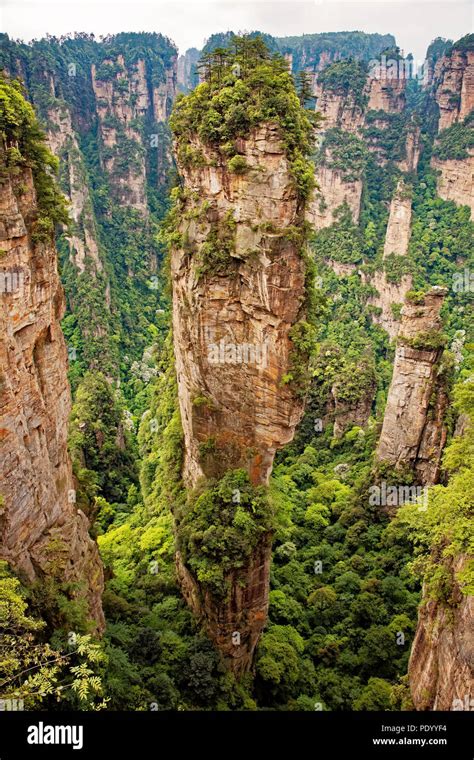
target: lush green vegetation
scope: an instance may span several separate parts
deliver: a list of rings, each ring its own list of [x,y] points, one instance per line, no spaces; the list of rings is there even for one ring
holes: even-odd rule
[[[10,175],[14,179],[21,180],[22,172],[26,169],[31,169],[38,202],[38,216],[34,222],[33,235],[35,240],[51,240],[56,225],[60,223],[66,224],[68,219],[66,203],[55,182],[54,175],[58,170],[58,161],[47,147],[44,134],[39,125],[32,107],[24,98],[21,86],[18,82],[8,80],[3,74],[0,79],[0,131],[2,144],[0,176]]]
[[[352,60],[338,61],[325,68],[318,78],[319,84],[326,90],[346,96],[351,94],[355,103],[361,107],[366,105],[368,99],[366,93],[364,92],[367,79],[367,67],[363,62]]]
[[[310,150],[316,118],[310,119],[310,113],[302,108],[296,92],[294,82],[287,68],[285,60],[279,56],[273,56],[260,38],[234,36],[228,48],[217,48],[203,57],[201,66],[205,80],[188,95],[178,97],[169,123],[178,140],[182,142],[196,136],[202,141],[217,148],[232,159],[238,152],[234,142],[237,137],[247,137],[253,129],[264,123],[276,124],[279,128],[282,141],[286,148],[293,176],[300,195],[307,199],[313,187],[311,166],[306,157]]]
[[[446,129],[441,132],[434,148],[433,154],[441,160],[461,160],[465,158],[469,155],[469,151],[474,148],[474,110],[461,122],[456,122]]]
[[[162,245],[186,245],[178,227],[186,208],[186,192],[178,187],[172,194],[172,209],[157,241],[156,232],[169,200],[154,157],[146,148],[148,225],[131,209],[117,207],[103,169],[88,66],[95,61],[100,78],[114,82],[116,98],[126,95],[116,57],[122,52],[128,67],[144,56],[155,83],[160,83],[175,49],[162,37],[120,34],[101,43],[86,35],[27,46],[4,45],[2,60],[11,66],[18,55],[27,68],[29,93],[45,124],[50,108],[66,104],[88,124],[78,131],[78,152],[68,147],[91,192],[91,217],[97,230],[102,274],[88,261],[81,275],[74,270],[65,236],[59,240],[62,273],[70,308],[63,326],[69,343],[78,353],[71,366],[74,391],[70,445],[80,506],[93,521],[107,576],[104,604],[108,627],[101,645],[90,638],[83,609],[62,590],[56,578],[26,590],[3,565],[0,569],[0,684],[3,696],[25,700],[26,707],[86,709],[353,710],[411,709],[406,673],[422,582],[430,595],[451,610],[456,606],[455,582],[464,593],[474,593],[473,565],[456,560],[472,552],[473,431],[472,288],[452,289],[454,276],[474,269],[473,223],[468,210],[436,197],[436,178],[429,166],[436,126],[422,93],[410,92],[410,114],[368,113],[364,139],[328,129],[319,156],[349,180],[364,179],[360,220],[356,224],[346,204],[337,211],[334,223],[311,237],[302,229],[289,230],[306,260],[308,316],[293,328],[293,365],[287,379],[308,393],[306,412],[293,441],[277,455],[269,489],[253,487],[245,470],[233,470],[186,493],[182,485],[183,436],[178,406]],[[450,382],[454,376],[454,410],[448,412],[449,437],[440,484],[430,489],[427,511],[406,503],[393,521],[368,501],[374,477],[373,459],[392,371],[394,347],[372,316],[370,274],[383,269],[391,283],[410,271],[414,281],[410,301],[417,305],[430,285],[446,285],[445,335],[422,333],[412,345],[441,349],[447,339],[454,355],[446,354]],[[195,135],[219,152],[230,172],[245,176],[247,169],[235,141],[267,119],[278,124],[302,201],[310,193],[313,171],[307,160],[313,126],[282,59],[273,57],[254,34],[246,41],[219,35],[209,41],[203,63],[204,82],[178,102],[173,120],[181,165],[200,168],[206,159],[188,140]],[[228,574],[242,567],[259,540],[274,533],[269,620],[258,648],[254,672],[239,682],[225,670],[220,657],[184,603],[176,581],[175,548],[206,590],[218,599],[226,594]],[[4,169],[14,177],[27,165],[44,191],[39,204],[49,233],[65,208],[48,171],[56,169],[18,85],[2,81],[0,88],[0,126],[8,147]],[[412,236],[407,257],[382,257],[389,205],[401,177],[413,190]],[[227,270],[232,251],[233,230],[231,218],[212,228],[197,264],[200,276]],[[341,35],[307,35],[268,42],[271,51],[293,50],[296,70],[302,60],[316,64],[322,50],[337,51]],[[321,77],[329,89],[355,93],[362,105],[364,65],[351,59],[328,67]],[[416,176],[401,171],[410,119],[419,113],[424,151]],[[348,55],[365,60],[391,45],[391,39],[347,32]],[[434,150],[458,154],[468,148],[463,124],[442,134]],[[453,413],[467,415],[465,434],[453,438]],[[44,80],[43,71],[53,72],[59,89],[53,98]],[[349,415],[341,435],[334,436],[334,423],[341,410]],[[140,140],[157,126],[145,120],[136,125]],[[119,131],[116,158],[131,147]],[[202,446],[202,458],[212,457],[215,442],[211,438]],[[330,263],[354,265],[337,277]],[[69,62],[76,62],[80,76],[65,77]],[[208,403],[204,390],[193,398],[196,408]],[[434,59],[446,50],[444,40],[430,50]],[[362,401],[367,413],[354,424],[354,413]],[[112,381],[119,373],[125,380],[118,389]],[[196,206],[194,222],[208,209]],[[469,37],[456,45],[468,50]],[[391,304],[397,318],[402,305]]]
[[[324,139],[320,149],[318,159],[328,167],[339,171],[343,180],[348,182],[352,182],[360,179],[366,164],[367,156],[367,149],[364,143],[359,137],[339,128],[332,128],[325,132]]]

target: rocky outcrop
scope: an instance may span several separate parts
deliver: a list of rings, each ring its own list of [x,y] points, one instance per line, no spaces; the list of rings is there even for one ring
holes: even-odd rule
[[[384,72],[381,76],[370,78],[367,86],[368,92],[368,97],[367,110],[380,111],[384,111],[388,113],[399,113],[404,110],[406,101],[405,91],[406,89],[406,79],[403,68],[399,71],[397,66],[397,72],[395,76],[391,76],[391,71]]]
[[[352,92],[345,93],[323,88],[320,84],[316,83],[315,87],[316,103],[316,109],[324,117],[323,130],[340,127],[349,132],[356,133],[364,124],[364,109],[356,100]]]
[[[164,182],[165,169],[171,157],[161,135],[153,132],[153,127],[143,138],[141,130],[141,118],[147,117],[149,124],[158,126],[166,121],[170,113],[176,90],[176,57],[171,67],[164,71],[164,81],[155,83],[156,77],[149,72],[144,57],[139,57],[132,63],[126,61],[124,55],[120,54],[104,59],[100,66],[92,65],[92,83],[95,96],[101,141],[101,162],[108,175],[113,194],[118,204],[135,209],[146,217],[148,213],[146,188],[147,182],[147,170],[146,157],[148,152],[151,163],[155,163],[159,179]],[[150,143],[145,147],[143,139]]]
[[[474,616],[474,597],[463,594],[456,579],[456,575],[463,570],[468,560],[464,555],[453,561],[450,571],[453,579],[450,606],[437,599],[429,599],[425,591],[419,614],[418,625],[412,647],[409,664],[409,676],[412,699],[417,710],[474,710],[474,634],[472,623]]]
[[[101,603],[103,572],[96,545],[88,535],[88,518],[76,508],[72,470],[67,449],[67,428],[71,402],[67,376],[67,353],[59,322],[64,312],[64,298],[58,275],[56,250],[52,241],[36,243],[32,237],[32,225],[38,213],[31,171],[25,168],[12,179],[4,175],[0,191],[1,279],[0,306],[0,491],[2,497],[0,509],[0,555],[30,583],[47,575],[74,586],[73,595],[86,599],[90,615],[99,631],[104,625]]]
[[[367,305],[375,308],[371,316],[373,322],[380,325],[388,334],[392,340],[398,335],[400,328],[400,320],[393,307],[402,304],[407,293],[412,288],[412,279],[411,275],[403,275],[398,282],[392,282],[388,280],[385,271],[377,271],[369,278],[363,278],[377,291],[377,295],[371,295],[367,300]]]
[[[411,234],[412,205],[411,194],[404,181],[400,179],[391,202],[385,240],[383,257],[387,270],[377,271],[370,277],[365,279],[377,291],[377,295],[371,296],[366,303],[376,309],[372,314],[372,320],[384,328],[392,340],[396,337],[400,328],[400,321],[394,307],[400,306],[403,302],[406,294],[412,287],[412,275],[404,274],[394,282],[387,276],[390,272],[390,259],[386,259],[392,255],[399,256],[406,256]]]
[[[144,152],[140,149],[141,137],[138,126],[134,126],[134,119],[146,112],[148,101],[148,91],[146,82],[144,61],[140,59],[133,68],[126,69],[123,55],[118,55],[116,60],[105,59],[98,74],[96,64],[92,64],[92,80],[97,106],[97,111],[102,141],[101,159],[103,167],[108,174],[115,198],[120,205],[126,205],[147,216],[145,159]],[[107,80],[99,73],[105,69],[114,69],[115,74],[111,76],[107,72]],[[119,149],[118,142],[127,146],[127,157]]]
[[[190,48],[182,55],[178,56],[177,67],[177,85],[179,89],[184,92],[187,92],[192,89],[196,85],[198,77],[197,64],[201,55],[199,50],[196,48]]]
[[[99,251],[98,236],[89,188],[88,180],[77,138],[72,122],[70,108],[64,103],[60,106],[52,107],[48,110],[47,119],[47,136],[49,145],[53,153],[60,159],[65,188],[70,202],[70,216],[74,223],[71,232],[67,234],[71,259],[80,274],[85,270],[87,256],[95,272],[102,272],[104,268]]]
[[[344,180],[342,172],[321,164],[316,171],[316,176],[318,187],[311,202],[308,206],[307,217],[309,222],[318,230],[331,225],[336,221],[334,214],[339,207],[346,203],[350,210],[354,223],[359,221],[363,184],[361,179],[350,181]]]
[[[437,62],[435,73],[435,98],[439,108],[439,116],[438,131],[448,128],[454,123],[462,120],[471,113],[474,108],[474,50],[468,50],[460,49],[455,45],[451,51]]]
[[[438,133],[464,121],[474,110],[474,39],[469,43],[463,44],[463,39],[456,43],[452,50],[437,62],[434,77],[434,93],[439,110]],[[442,159],[436,154],[436,142],[435,151],[430,164],[438,173],[437,191],[441,198],[454,201],[457,205],[468,205],[471,211],[471,217],[474,217],[474,150],[468,148],[466,157],[462,158],[445,152]],[[472,124],[464,128],[474,131]]]
[[[435,483],[438,478],[441,454],[446,438],[446,431],[443,419],[447,401],[440,372],[440,362],[442,351],[440,310],[447,290],[435,286],[422,298],[406,301],[402,311],[402,321],[397,345],[392,379],[387,400],[382,429],[376,453],[378,461],[389,464],[400,470],[407,468],[413,470],[417,482],[423,485]]]
[[[471,151],[467,158],[460,160],[441,160],[435,157],[432,158],[431,165],[434,169],[439,171],[437,186],[437,190],[440,197],[446,200],[452,200],[458,205],[468,205],[471,211],[471,218],[474,218],[474,151]]]
[[[399,256],[404,256],[407,254],[411,231],[412,203],[411,194],[407,189],[403,181],[400,181],[391,202],[384,246],[384,258],[392,254]]]
[[[288,160],[277,127],[266,123],[238,142],[239,154],[246,160],[245,174],[232,174],[220,152],[194,139],[191,147],[203,157],[197,167],[183,164],[178,157],[179,168],[184,181],[185,196],[179,213],[179,229],[184,246],[172,248],[171,265],[173,292],[173,330],[180,409],[185,442],[183,479],[189,489],[204,478],[220,478],[227,470],[246,468],[253,485],[267,484],[276,450],[291,440],[303,410],[303,400],[283,378],[290,368],[293,348],[289,330],[302,317],[305,294],[305,266],[294,230],[303,221],[297,194],[290,175]],[[230,596],[223,601],[202,590],[189,569],[183,566],[178,555],[178,571],[184,594],[195,612],[204,619],[208,632],[237,674],[249,669],[256,641],[266,621],[271,537],[265,534],[245,566],[229,573]],[[213,240],[228,254],[224,266],[219,266],[206,258]],[[232,645],[228,631],[239,631],[240,645]]]
[[[331,410],[334,421],[333,435],[336,439],[340,439],[347,430],[353,426],[357,426],[361,428],[365,428],[368,422],[371,412],[376,390],[375,384],[367,386],[356,400],[349,402],[345,397],[341,398],[340,393],[341,389],[335,384],[331,389]]]

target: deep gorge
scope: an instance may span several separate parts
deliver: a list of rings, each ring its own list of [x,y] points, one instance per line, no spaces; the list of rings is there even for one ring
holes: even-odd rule
[[[25,642],[36,642],[40,653],[65,652],[71,641],[80,645],[58,673],[47,669],[42,676],[52,687],[39,697],[36,683],[16,676],[14,657],[0,674],[10,697],[22,696],[28,708],[54,709],[61,697],[70,709],[363,710],[453,710],[472,692],[474,667],[472,546],[474,494],[472,346],[474,35],[431,43],[425,79],[375,76],[370,60],[402,57],[393,36],[356,33],[294,37],[213,35],[202,51],[179,56],[174,43],[158,34],[120,34],[97,41],[91,34],[25,44],[1,36],[1,155],[0,446],[0,584],[12,619],[5,643],[25,662]],[[90,669],[78,692],[71,667],[83,663]]]

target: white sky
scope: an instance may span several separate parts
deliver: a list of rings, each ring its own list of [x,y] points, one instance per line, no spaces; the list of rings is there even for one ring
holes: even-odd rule
[[[296,35],[307,33],[354,30],[394,34],[398,43],[405,53],[411,52],[421,61],[431,40],[438,35],[455,39],[473,31],[474,5],[472,0],[368,0],[295,0],[254,0],[250,2],[239,2],[235,0],[176,0],[172,3],[168,0],[0,0],[0,29],[12,37],[28,41],[46,34],[59,35],[77,31],[92,32],[98,36],[123,31],[155,31],[169,36],[177,45],[181,52],[192,46],[201,48],[206,38],[215,32],[231,30],[236,31],[264,31],[276,36]]]

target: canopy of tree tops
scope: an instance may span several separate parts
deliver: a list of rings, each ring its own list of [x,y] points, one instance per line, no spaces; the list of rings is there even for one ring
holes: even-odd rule
[[[271,51],[291,54],[293,58],[293,71],[297,70],[303,59],[306,64],[317,64],[323,52],[330,55],[342,58],[353,57],[368,60],[379,55],[386,48],[395,46],[395,38],[390,34],[383,35],[360,32],[336,32],[308,34],[277,38],[254,30],[248,36],[252,38],[260,36]],[[203,49],[203,53],[210,52],[219,47],[224,47],[230,44],[235,36],[232,32],[212,34]]]
[[[166,69],[177,55],[177,50],[173,42],[159,33],[122,33],[97,40],[93,34],[79,33],[57,37],[49,36],[40,40],[34,40],[29,44],[14,42],[5,34],[0,35],[0,65],[14,75],[24,76],[30,96],[32,88],[37,89],[40,83],[45,84],[45,74],[54,75],[56,87],[61,84],[60,93],[66,100],[75,95],[84,111],[83,99],[90,97],[91,63],[99,66],[105,61],[115,60],[118,55],[123,56],[125,66],[135,65],[138,60],[144,60],[151,66],[154,83],[164,81]],[[73,63],[76,67],[76,76],[69,76],[69,66]],[[33,102],[37,105],[37,91]]]
[[[474,33],[466,35],[454,43],[453,50],[463,52],[474,51]]]
[[[327,67],[318,75],[318,83],[326,90],[346,95],[352,92],[355,102],[362,106],[364,105],[364,89],[367,78],[367,67],[362,61],[349,60],[336,62]]]
[[[58,170],[58,161],[47,148],[44,134],[38,124],[32,106],[24,99],[20,83],[8,80],[4,75],[0,74],[0,131],[1,135],[0,156],[0,181],[8,174],[15,176],[20,174],[23,169],[28,168],[32,170],[40,214],[35,226],[35,232],[39,237],[48,236],[53,232],[55,223],[67,223],[68,215],[65,201],[50,173]]]
[[[202,57],[200,65],[204,81],[188,95],[178,98],[170,121],[171,127],[178,140],[196,135],[205,143],[218,147],[229,157],[238,152],[233,142],[235,138],[248,136],[251,130],[264,122],[277,124],[291,164],[291,169],[302,195],[306,197],[312,188],[311,180],[313,173],[310,162],[304,157],[310,152],[316,119],[302,107],[285,60],[280,55],[272,55],[260,37],[234,37],[228,48],[218,48]]]

